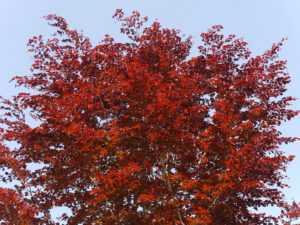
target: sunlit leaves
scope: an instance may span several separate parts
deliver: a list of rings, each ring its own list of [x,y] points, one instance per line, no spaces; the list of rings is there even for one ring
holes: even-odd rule
[[[158,22],[147,25],[148,18],[142,18],[138,12],[126,17],[122,11],[118,9],[113,17],[121,22],[121,32],[129,38],[128,42],[118,43],[108,35],[97,46],[93,46],[85,36],[75,30],[70,30],[65,20],[55,15],[45,17],[56,30],[53,39],[44,40],[42,36],[29,39],[28,47],[34,58],[31,75],[13,78],[17,85],[29,88],[29,93],[19,93],[12,101],[1,99],[1,144],[0,165],[8,171],[2,180],[6,182],[14,180],[19,182],[14,190],[1,189],[0,199],[9,199],[15,204],[11,209],[4,208],[7,201],[0,201],[1,219],[17,224],[20,219],[29,223],[53,224],[49,212],[55,206],[65,206],[72,210],[72,215],[64,214],[63,219],[69,224],[275,224],[286,217],[291,220],[298,216],[297,204],[287,205],[280,189],[286,187],[283,181],[285,169],[294,156],[287,156],[279,150],[280,144],[293,142],[297,138],[283,137],[276,127],[299,113],[287,108],[295,98],[283,96],[290,80],[285,61],[276,60],[282,41],[260,56],[252,57],[246,42],[232,34],[227,37],[221,34],[222,26],[214,26],[201,36],[204,42],[198,47],[200,55],[188,58],[192,45],[191,37],[185,38],[178,30],[165,28]],[[252,211],[265,206],[280,206],[283,210],[283,215],[277,218]],[[29,112],[39,125],[30,127],[25,115]],[[27,167],[33,163],[41,166],[34,169]],[[17,146],[8,145],[12,141],[16,142]]]

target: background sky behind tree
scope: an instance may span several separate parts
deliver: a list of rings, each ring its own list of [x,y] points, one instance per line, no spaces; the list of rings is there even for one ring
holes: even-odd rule
[[[300,13],[300,0],[194,0],[153,0],[149,1],[135,0],[112,0],[108,1],[100,0],[16,0],[6,1],[2,0],[0,4],[0,73],[1,77],[0,86],[0,95],[7,97],[14,95],[16,91],[13,84],[8,82],[14,75],[25,75],[30,73],[29,69],[32,62],[31,56],[27,51],[26,43],[32,36],[42,34],[46,38],[54,31],[42,17],[49,14],[54,14],[64,17],[72,28],[82,30],[86,36],[90,37],[93,44],[97,44],[103,39],[105,34],[109,34],[118,41],[124,40],[125,36],[121,35],[119,31],[120,25],[113,20],[112,16],[117,8],[122,8],[124,12],[129,14],[134,10],[139,11],[142,16],[149,16],[150,22],[157,19],[163,26],[179,29],[186,35],[192,35],[194,44],[193,53],[197,52],[196,46],[200,43],[200,34],[214,25],[224,25],[224,34],[235,34],[239,37],[243,37],[245,41],[249,43],[249,47],[254,56],[262,53],[271,47],[274,42],[278,42],[283,38],[288,37],[280,53],[280,58],[288,61],[287,65],[292,81],[288,87],[287,95],[300,98]],[[289,178],[288,183],[292,188],[285,191],[287,197],[300,201],[300,141],[286,146],[282,146],[283,151],[297,156],[289,167],[287,174]],[[300,136],[300,115],[284,125],[280,128],[284,136]],[[293,109],[300,109],[300,99],[293,104]],[[269,209],[275,213],[276,209]]]

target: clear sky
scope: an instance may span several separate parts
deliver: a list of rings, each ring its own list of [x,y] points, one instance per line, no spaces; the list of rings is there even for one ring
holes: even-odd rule
[[[300,98],[300,43],[300,0],[294,0],[180,0],[112,0],[108,1],[98,0],[12,0],[8,1],[2,0],[0,4],[0,73],[1,77],[0,84],[0,95],[8,97],[16,93],[14,85],[7,82],[15,75],[27,75],[32,61],[26,47],[28,39],[35,35],[48,35],[52,31],[42,17],[49,14],[56,14],[65,18],[72,28],[82,30],[86,36],[90,37],[93,43],[97,44],[107,33],[119,40],[123,37],[119,34],[119,25],[111,18],[116,8],[121,8],[127,13],[136,10],[153,21],[157,19],[163,26],[181,29],[184,34],[192,35],[196,44],[199,39],[199,35],[213,25],[224,25],[224,34],[235,34],[247,41],[254,55],[262,53],[274,43],[279,41],[284,37],[288,37],[279,56],[288,61],[288,69],[293,81],[288,87],[288,95]],[[300,142],[281,147],[289,154],[296,154],[296,158],[291,164],[287,172],[289,178],[288,183],[291,188],[285,192],[288,198],[293,198],[300,202],[300,181],[299,177],[300,171]],[[284,136],[300,136],[300,116],[280,127]],[[294,103],[293,108],[300,109],[300,100]]]

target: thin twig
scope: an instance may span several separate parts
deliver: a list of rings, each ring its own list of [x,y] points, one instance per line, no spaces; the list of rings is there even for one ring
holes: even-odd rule
[[[162,158],[161,161],[163,168],[163,172],[166,177],[166,181],[168,188],[169,192],[172,193],[172,187],[169,179],[169,175],[166,169],[166,166]],[[180,221],[181,225],[185,225],[185,223],[184,223],[181,215],[179,209],[177,202],[173,196],[171,196],[172,199],[176,208],[177,215]]]

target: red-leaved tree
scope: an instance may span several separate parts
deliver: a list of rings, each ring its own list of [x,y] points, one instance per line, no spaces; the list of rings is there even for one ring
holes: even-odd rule
[[[200,35],[203,41],[196,56],[190,58],[191,38],[186,38],[177,30],[164,28],[157,21],[146,27],[147,18],[142,18],[137,11],[130,16],[124,16],[122,10],[117,10],[113,17],[122,23],[121,30],[128,38],[127,43],[117,43],[109,35],[96,47],[82,34],[70,29],[63,18],[53,15],[45,17],[57,31],[52,39],[44,40],[41,36],[30,39],[28,45],[35,60],[29,76],[14,77],[17,86],[29,88],[27,93],[19,93],[10,100],[2,99],[0,163],[5,172],[1,173],[4,182],[15,181],[13,189],[0,189],[0,215],[2,220],[10,224],[54,224],[49,210],[63,205],[71,210],[73,214],[64,214],[61,219],[70,224],[186,224],[234,225],[239,224],[278,224],[299,217],[298,204],[288,205],[281,190],[287,186],[284,182],[286,167],[294,156],[287,156],[279,148],[281,144],[293,142],[296,138],[282,137],[278,127],[281,123],[294,117],[298,112],[287,108],[295,98],[284,96],[286,86],[290,81],[285,62],[277,58],[282,41],[260,56],[252,57],[246,42],[233,35],[225,37],[221,34],[222,26],[215,26]],[[260,207],[277,206],[283,209],[283,214],[277,217],[261,213]],[[33,126],[28,117],[35,119],[38,125]]]

